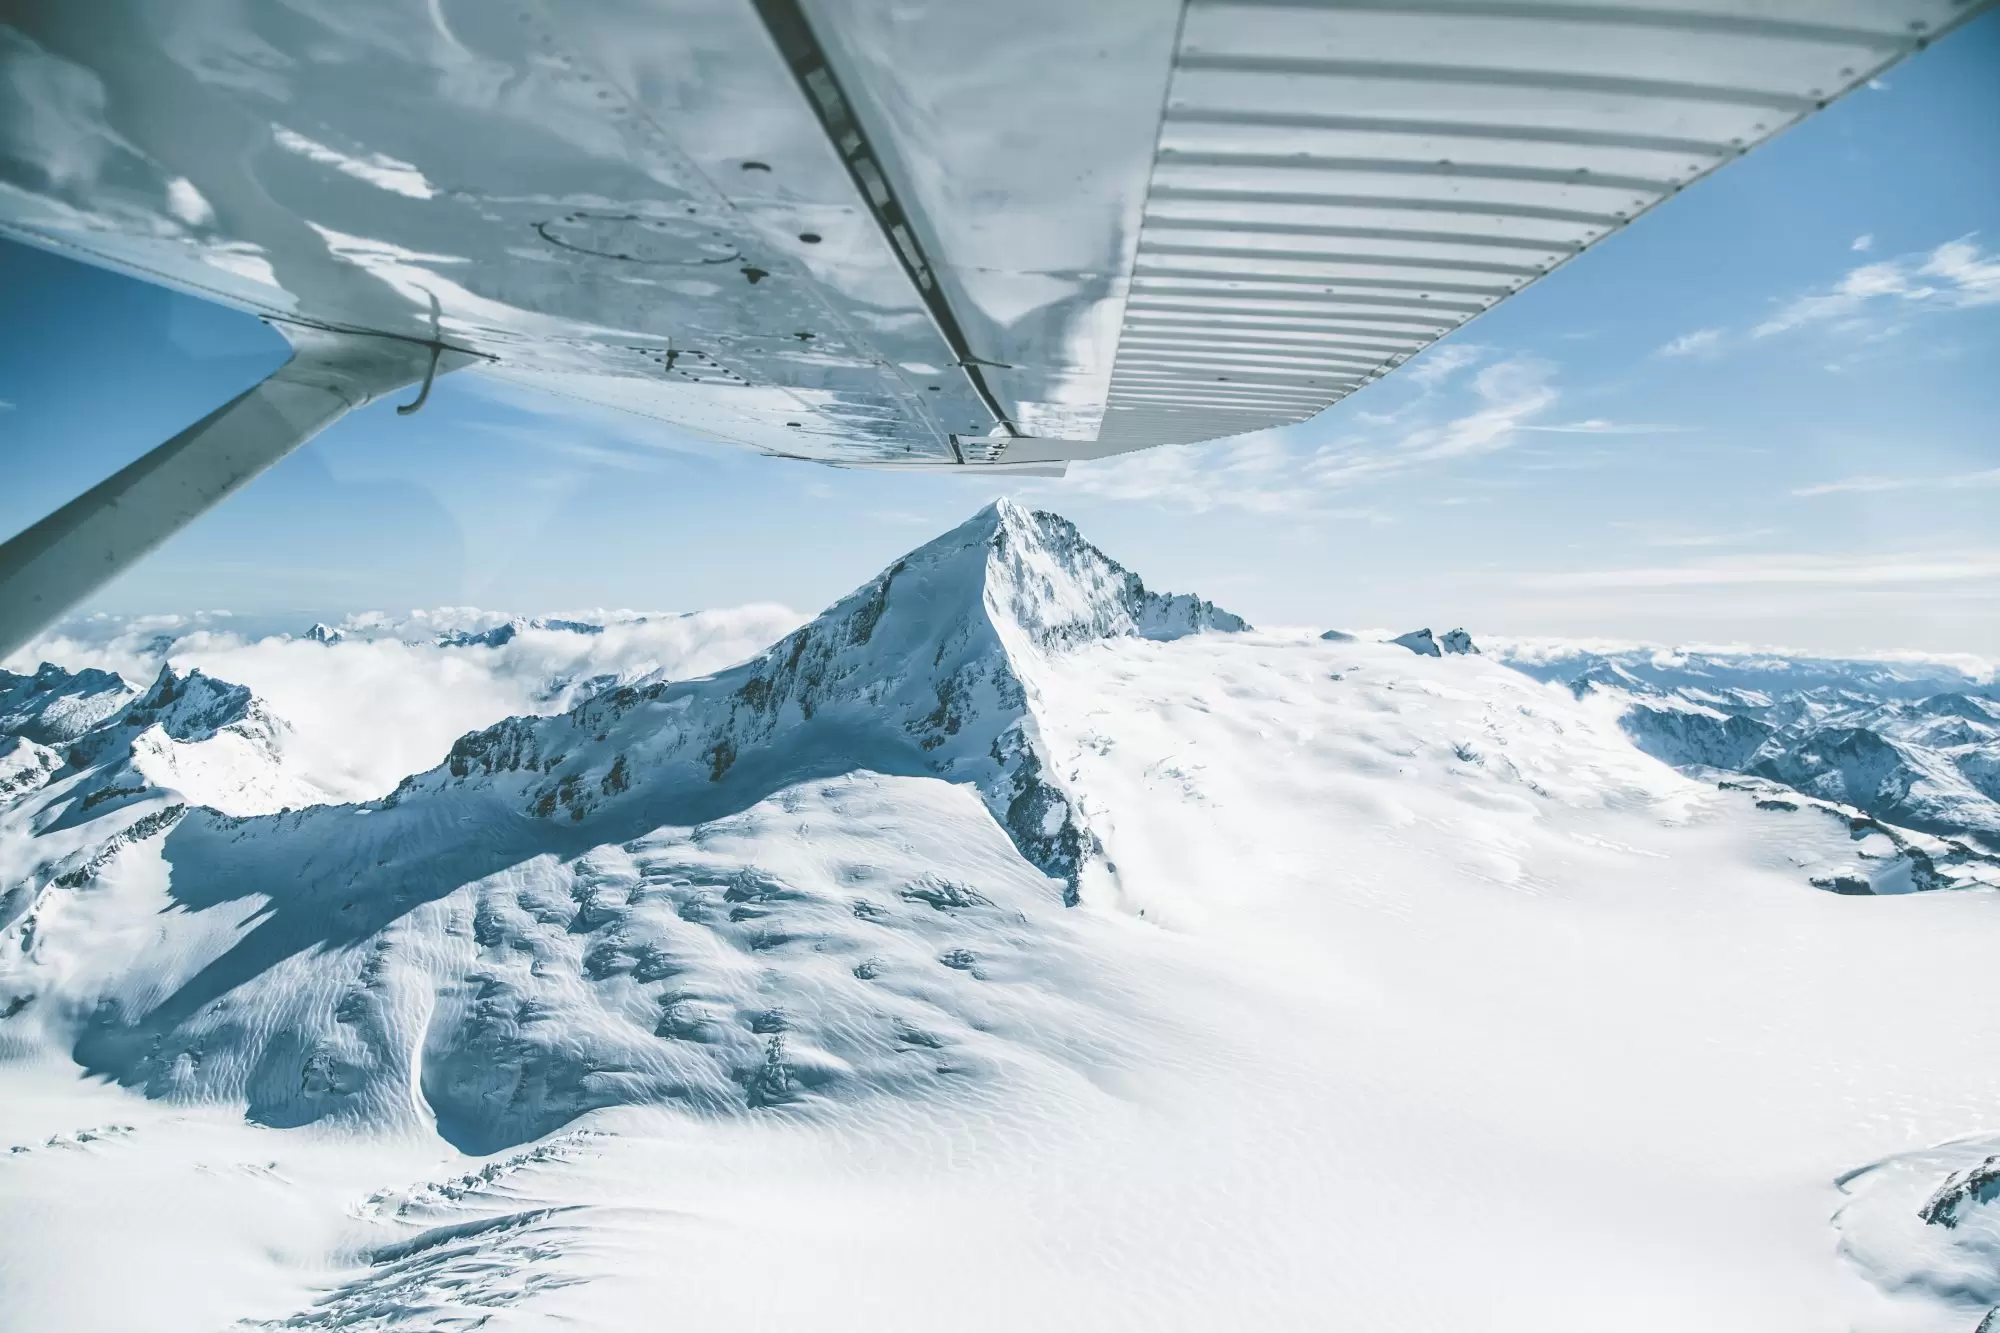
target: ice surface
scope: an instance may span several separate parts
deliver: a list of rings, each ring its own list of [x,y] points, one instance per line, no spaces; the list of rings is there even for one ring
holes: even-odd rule
[[[707,676],[620,675],[561,712],[486,725],[380,800],[260,813],[213,808],[294,778],[282,707],[179,664],[57,746],[22,734],[0,757],[0,1145],[0,1271],[7,1321],[32,1330],[820,1328],[1297,1328],[1969,1333],[1999,1299],[2000,1203],[1982,1183],[2000,1080],[2000,1015],[1989,1002],[1995,892],[1823,892],[1814,881],[1913,886],[1940,841],[1761,778],[1688,777],[1635,747],[1606,696],[1542,683],[1489,657],[1254,630],[1196,598],[1157,596],[1054,517],[999,505],[929,544],[751,660]],[[421,650],[413,674],[555,636],[597,643],[603,636],[525,627],[506,645]],[[1939,703],[1924,726],[1979,722]]]

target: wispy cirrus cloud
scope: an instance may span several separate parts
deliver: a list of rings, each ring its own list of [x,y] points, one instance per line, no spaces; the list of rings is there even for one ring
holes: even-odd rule
[[[1903,317],[2000,303],[2000,257],[1983,250],[1971,236],[1941,244],[1933,250],[1857,265],[1832,284],[1784,300],[1775,312],[1742,334],[1723,327],[1704,327],[1679,335],[1658,347],[1654,355],[1667,358],[1711,358],[1743,345],[1743,338],[1758,339],[1813,329],[1878,337],[1895,332]],[[1874,249],[1875,236],[1864,233],[1853,240],[1849,249],[1860,254]]]
[[[1758,585],[1842,587],[1866,587],[1958,583],[2000,577],[2000,548],[1976,548],[1955,550],[1869,554],[1828,554],[1806,553],[1737,556],[1676,565],[1566,571],[1522,575],[1515,581],[1522,587],[1552,589],[1650,589]]]
[[[1946,476],[1909,476],[1897,477],[1874,475],[1852,477],[1796,488],[1789,493],[1798,497],[1813,497],[1837,494],[1859,494],[1924,488],[1933,489],[1960,489],[1985,486],[2000,486],[2000,468]]]
[[[1314,497],[1301,483],[1296,454],[1275,432],[1261,432],[1211,444],[1150,449],[1095,462],[1072,465],[1066,478],[1047,489],[1117,500],[1146,501],[1198,513],[1227,508],[1270,514],[1292,512],[1308,506]]]
[[[1483,359],[1488,350],[1477,343],[1448,343],[1430,348],[1408,365],[1400,369],[1401,379],[1425,388],[1436,388],[1464,369]]]
[[[1472,378],[1473,409],[1446,421],[1417,424],[1389,442],[1374,436],[1351,436],[1315,448],[1305,467],[1315,486],[1337,489],[1379,476],[1442,461],[1470,458],[1503,450],[1515,443],[1524,428],[1558,401],[1560,394],[1551,382],[1554,367],[1536,357],[1514,356],[1487,366]]]
[[[1790,494],[1798,497],[1811,497],[1835,494],[1869,493],[1905,489],[1915,484],[1912,480],[1877,476],[1861,476],[1792,489]]]
[[[1068,478],[1049,489],[1116,499],[1148,501],[1196,512],[1233,508],[1260,513],[1305,513],[1370,522],[1384,521],[1379,510],[1336,507],[1334,495],[1362,484],[1433,465],[1490,454],[1515,445],[1526,427],[1560,400],[1552,365],[1534,357],[1514,356],[1489,363],[1450,393],[1464,400],[1456,416],[1440,413],[1440,381],[1488,354],[1484,348],[1452,356],[1417,399],[1388,411],[1349,416],[1361,428],[1316,445],[1302,438],[1311,427],[1259,432],[1212,444],[1154,449],[1072,466]],[[1557,428],[1598,434],[1616,427],[1604,421]]]
[[[1738,532],[1655,535],[1643,539],[1645,545],[1658,548],[1717,548],[1750,544],[1776,534],[1777,530],[1770,528],[1758,528]]]
[[[1658,348],[1658,355],[1670,357],[1687,357],[1709,354],[1719,349],[1724,337],[1724,331],[1718,328],[1703,328],[1681,335]]]
[[[1591,418],[1567,423],[1537,424],[1522,425],[1520,429],[1529,431],[1564,434],[1609,435],[1645,435],[1682,432],[1688,428],[1666,424],[1616,422],[1599,418]]]
[[[2000,302],[2000,258],[1986,253],[1970,237],[1947,242],[1924,254],[1909,255],[1855,267],[1830,287],[1794,298],[1750,331],[1757,339],[1813,327],[1866,332],[1881,320],[1908,313],[1961,309]]]

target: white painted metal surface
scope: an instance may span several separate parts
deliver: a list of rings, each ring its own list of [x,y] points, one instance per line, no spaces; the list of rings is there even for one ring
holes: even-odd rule
[[[1989,4],[1982,0],[1027,0],[1003,6],[954,0],[280,0],[106,0],[11,7],[0,29],[0,231],[298,326],[429,339],[434,301],[442,340],[500,374],[769,453],[861,466],[1035,465],[1302,421],[1685,187]]]

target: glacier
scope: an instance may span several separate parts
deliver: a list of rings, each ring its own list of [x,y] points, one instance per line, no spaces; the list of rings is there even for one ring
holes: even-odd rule
[[[1989,1186],[2000,1020],[1984,1001],[1996,902],[1970,833],[1927,831],[1809,774],[1759,776],[1748,731],[1893,707],[1898,747],[1982,726],[1980,702],[1954,713],[1931,678],[1844,702],[1719,707],[1723,689],[1454,632],[1427,654],[1390,640],[1258,628],[1198,597],[1154,592],[1060,517],[1002,502],[904,557],[818,616],[702,621],[598,615],[357,618],[281,641],[140,653],[142,687],[83,657],[0,679],[0,1297],[23,1328],[612,1329],[659,1321],[884,1329],[1270,1327],[1968,1330],[2000,1304],[2000,1200]],[[418,770],[384,783],[314,745],[310,690],[262,691],[217,674],[230,659],[293,683],[381,668],[366,696],[339,696],[355,732],[401,728],[393,681],[459,681],[488,714],[453,740],[425,731]],[[1689,718],[1671,751],[1628,723],[1636,706]],[[92,1279],[108,1248],[126,1280]]]

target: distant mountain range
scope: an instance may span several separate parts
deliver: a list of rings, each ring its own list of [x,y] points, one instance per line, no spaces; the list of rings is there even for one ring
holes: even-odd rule
[[[1608,698],[1620,709],[1620,725],[1642,750],[1678,767],[1732,772],[1767,781],[1818,799],[1850,806],[1897,826],[1967,841],[2000,855],[2000,687],[1953,667],[1933,664],[1776,657],[1765,654],[1672,653],[1642,649],[1608,653],[1584,651],[1503,658],[1539,679],[1562,682],[1579,698]]]

